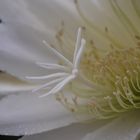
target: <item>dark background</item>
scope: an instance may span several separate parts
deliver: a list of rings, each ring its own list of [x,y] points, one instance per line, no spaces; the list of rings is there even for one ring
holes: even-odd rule
[[[23,136],[17,136],[19,137],[13,136],[1,136],[0,134],[0,140],[17,140]]]

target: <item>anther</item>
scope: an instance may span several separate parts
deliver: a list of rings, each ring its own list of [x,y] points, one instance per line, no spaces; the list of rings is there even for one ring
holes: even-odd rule
[[[109,96],[104,97],[105,100],[109,100],[113,99]]]

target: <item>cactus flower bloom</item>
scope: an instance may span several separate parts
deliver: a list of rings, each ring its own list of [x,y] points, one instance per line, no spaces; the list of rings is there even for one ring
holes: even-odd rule
[[[140,112],[140,20],[140,4],[139,0],[130,0],[126,1],[116,0],[92,0],[88,1],[80,0],[51,0],[6,0],[0,2],[0,58],[0,94],[1,98],[0,103],[0,134],[13,135],[29,135],[51,130],[53,131],[30,138],[29,136],[22,139],[44,139],[51,133],[59,131],[63,133],[63,128],[57,130],[52,130],[57,128],[64,127],[69,130],[70,128],[75,127],[75,139],[92,140],[94,139],[99,140],[120,140],[124,139],[129,140],[138,138],[140,122],[139,120]],[[74,123],[80,123],[80,125],[75,125],[67,126]],[[70,129],[68,138],[72,132]],[[83,130],[81,135],[79,129]]]

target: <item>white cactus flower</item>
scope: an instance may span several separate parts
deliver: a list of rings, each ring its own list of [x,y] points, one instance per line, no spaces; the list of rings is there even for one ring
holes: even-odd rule
[[[24,137],[23,140],[34,139],[41,139],[39,140],[51,139],[96,140],[127,140],[138,139],[140,123],[139,119],[140,113],[140,20],[140,0],[71,0],[72,1],[64,0],[0,0],[0,7],[0,71],[0,134],[13,135],[29,135],[44,132],[42,134]],[[58,128],[57,130],[51,130]]]

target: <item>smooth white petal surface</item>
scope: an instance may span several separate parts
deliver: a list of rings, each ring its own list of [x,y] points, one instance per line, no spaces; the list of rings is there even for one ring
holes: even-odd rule
[[[26,82],[24,82],[6,73],[0,72],[0,96],[4,96],[9,94],[11,95],[22,91],[23,93],[23,91],[26,92],[32,91],[36,86],[37,88],[37,85],[32,85]]]
[[[52,33],[56,33],[62,26],[62,21],[64,25],[63,25],[65,30],[69,32],[68,33],[69,37],[72,37],[69,33],[72,33],[73,36],[74,32],[74,28],[75,30],[79,25],[77,24],[80,24],[79,17],[75,8],[74,1],[70,1],[66,0],[67,1],[61,0],[51,0],[53,1],[45,0],[39,0],[41,1],[35,0],[23,0],[26,5],[27,8],[42,24],[43,22],[47,29],[49,28],[50,29]]]
[[[123,116],[117,119],[106,125],[100,129],[99,129],[95,131],[94,131],[86,136],[81,140],[136,140],[136,137],[137,139],[140,132],[140,122],[139,120],[140,116],[140,112],[138,111],[133,111],[130,113],[126,114]]]
[[[29,93],[25,92],[27,93],[25,94],[18,95],[18,94],[6,96],[0,99],[0,134],[13,135],[27,135],[41,132],[50,130],[64,126],[68,125],[76,121],[76,120],[72,115],[72,114],[65,109],[58,101],[56,101],[54,97],[50,96],[46,98],[39,98],[38,95],[28,92]]]
[[[42,75],[47,73],[45,69],[39,67],[35,62],[30,60],[31,59],[26,59],[26,57],[22,55],[20,56],[22,57],[18,56],[14,55],[10,53],[2,51],[0,51],[0,70],[4,71],[19,78],[21,78],[25,80],[28,80],[24,77],[27,76]],[[18,55],[18,53],[16,54]]]
[[[45,73],[46,75],[46,70],[42,69],[38,66],[37,67],[36,62],[56,62],[56,58],[43,44],[41,38],[39,40],[39,33],[33,30],[32,30],[26,26],[21,25],[16,27],[1,27],[6,25],[0,25],[0,43],[1,41],[0,50],[0,69],[6,71],[11,74],[19,77],[20,78],[24,78],[25,76],[32,75],[37,75]],[[43,39],[45,38],[43,37],[42,37]]]
[[[98,129],[107,123],[107,121],[101,121],[99,122],[99,121],[92,124],[73,124],[69,126],[57,129],[52,131],[39,134],[30,136],[26,136],[20,139],[23,140],[81,140],[86,134],[96,130],[97,129]]]
[[[20,1],[21,2],[14,0],[11,1],[7,0],[5,1],[0,1],[0,8],[1,18],[3,22],[0,25],[0,43],[1,41],[0,48],[0,69],[19,77],[20,78],[24,78],[24,76],[42,74],[44,73],[44,69],[41,69],[34,63],[39,62],[56,62],[56,58],[54,54],[50,52],[42,42],[42,40],[46,39],[48,41],[52,36],[48,31],[43,28],[45,27],[37,24],[41,24],[31,13],[27,10],[25,5],[24,2]]]

